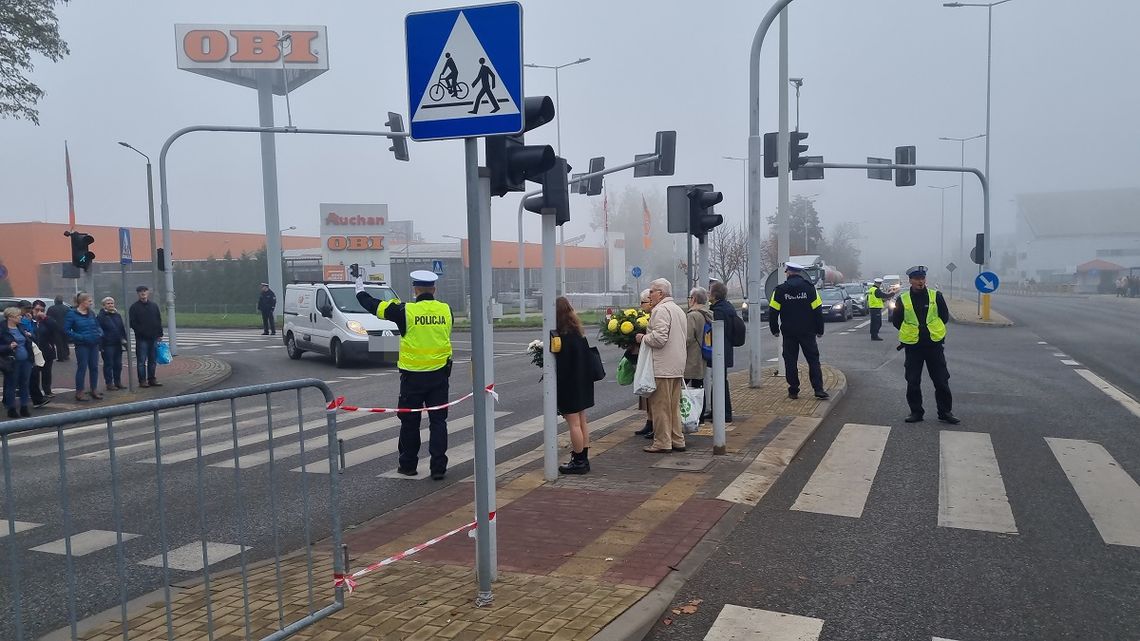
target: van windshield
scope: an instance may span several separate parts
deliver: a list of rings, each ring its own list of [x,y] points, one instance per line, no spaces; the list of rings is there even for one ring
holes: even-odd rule
[[[353,288],[342,287],[330,288],[329,288],[335,306],[343,313],[369,313],[360,305]],[[397,298],[393,290],[387,287],[365,285],[365,291],[374,298],[382,301],[391,300]]]

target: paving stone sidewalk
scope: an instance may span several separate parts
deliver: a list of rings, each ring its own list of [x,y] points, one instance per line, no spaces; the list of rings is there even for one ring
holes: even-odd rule
[[[727,454],[713,457],[711,429],[687,436],[687,452],[665,455],[642,452],[649,441],[633,433],[645,419],[636,409],[622,410],[610,426],[591,436],[591,473],[544,482],[540,449],[499,466],[496,500],[498,580],[493,584],[494,603],[486,607],[475,607],[474,541],[465,531],[408,558],[360,578],[356,591],[346,596],[345,608],[290,637],[307,641],[355,640],[416,641],[427,639],[564,641],[590,639],[605,629],[608,638],[639,639],[637,617],[650,625],[662,612],[643,605],[652,597],[730,510],[749,508],[725,497],[765,447],[791,423],[826,412],[847,388],[843,374],[825,365],[825,383],[835,399],[825,403],[812,398],[788,399],[783,381],[768,382],[757,389],[747,389],[747,372],[730,374],[736,420],[727,432]],[[209,619],[202,585],[182,586],[172,598],[172,625],[176,639],[207,638],[210,625],[215,640],[259,639],[308,613],[309,581],[303,552],[282,562],[280,598],[272,562],[249,570],[249,637],[240,572],[212,576]],[[350,570],[372,564],[473,520],[473,484],[462,481],[348,531],[343,538],[350,552]],[[165,639],[168,633],[164,601],[134,610],[128,617],[131,640]],[[314,601],[318,608],[333,602],[331,548],[327,542],[315,545]],[[122,624],[112,620],[82,633],[83,640],[103,641],[122,638]],[[566,437],[559,443],[565,459]]]

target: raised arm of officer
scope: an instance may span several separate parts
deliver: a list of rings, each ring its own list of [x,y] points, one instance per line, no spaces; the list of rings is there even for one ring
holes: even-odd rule
[[[364,287],[362,276],[358,276],[355,281],[355,289],[357,300],[366,311],[378,317],[395,323],[401,334],[406,333],[406,317],[404,303],[397,299],[381,301],[368,294]]]

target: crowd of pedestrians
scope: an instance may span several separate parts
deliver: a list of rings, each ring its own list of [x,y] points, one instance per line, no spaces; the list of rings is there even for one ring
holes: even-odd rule
[[[0,373],[3,377],[3,404],[8,418],[29,417],[32,409],[47,406],[55,396],[53,389],[53,367],[55,362],[69,361],[74,347],[75,375],[75,400],[81,402],[104,399],[99,383],[101,377],[104,391],[123,390],[123,355],[128,343],[128,330],[134,330],[138,380],[141,387],[162,385],[155,378],[157,344],[163,335],[160,309],[149,298],[149,288],[140,285],[137,289],[138,300],[130,306],[129,319],[124,319],[112,297],[102,298],[99,311],[94,310],[93,297],[84,291],[76,295],[73,306],[65,305],[63,296],[57,296],[50,307],[43,300],[23,301],[3,310],[3,322],[0,326]]]
[[[1135,276],[1121,275],[1115,282],[1117,297],[1127,297],[1132,298],[1140,296],[1140,276]]]

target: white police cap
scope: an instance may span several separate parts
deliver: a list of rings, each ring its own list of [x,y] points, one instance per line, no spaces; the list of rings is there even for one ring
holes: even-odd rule
[[[806,268],[798,263],[788,261],[790,262],[785,263],[785,270],[802,271]]]
[[[439,277],[436,273],[426,270],[417,270],[410,273],[413,286],[422,287],[434,287]]]

